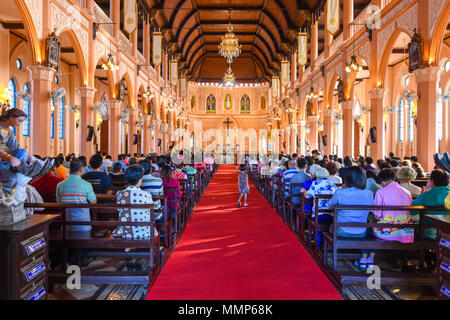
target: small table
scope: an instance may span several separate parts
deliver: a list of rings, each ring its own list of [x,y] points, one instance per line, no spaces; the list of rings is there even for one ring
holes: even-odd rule
[[[450,300],[450,215],[425,215],[430,219],[436,224],[437,233],[437,242],[438,246],[437,253],[437,282],[438,298],[441,300]]]
[[[44,214],[27,215],[27,219],[14,224],[0,227],[0,300],[38,300],[47,298],[48,286],[48,279],[47,272],[49,264],[48,253],[48,230],[49,224],[58,218],[58,215]]]

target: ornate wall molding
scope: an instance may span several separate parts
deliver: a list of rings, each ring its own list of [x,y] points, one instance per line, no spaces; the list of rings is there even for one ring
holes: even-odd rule
[[[31,80],[43,80],[47,81],[52,82],[54,81],[54,77],[56,70],[52,68],[50,68],[43,66],[31,66],[27,67],[28,72],[29,71]]]
[[[440,81],[440,77],[442,73],[442,69],[439,67],[427,67],[429,68],[420,69],[413,71],[417,83],[430,82],[435,81],[433,82],[438,82]]]
[[[428,0],[428,4],[429,12],[431,13],[430,18],[429,28],[428,32],[429,36],[429,39],[432,39],[440,17],[445,7],[446,3],[446,1],[442,0]]]
[[[42,12],[43,6],[43,0],[24,0],[27,6],[34,24],[37,34],[38,39],[40,40],[42,39],[43,23],[43,16]]]
[[[68,30],[72,30],[80,46],[85,64],[89,62],[88,55],[89,41],[88,32],[80,26],[80,23],[83,19],[80,14],[76,14],[68,15],[56,5],[52,4],[51,8],[52,22],[51,28],[52,30],[56,28],[57,32],[57,35],[60,35],[62,31]]]
[[[392,21],[386,26],[383,25],[409,4],[413,0],[406,0],[402,1],[385,16],[382,20],[383,29],[378,33],[377,48],[377,57],[380,62],[381,57],[385,50],[385,48],[393,33],[396,28],[400,28],[407,32],[410,37],[413,37],[414,29],[417,28],[417,11],[418,5],[416,4],[412,6],[405,12],[396,19]]]

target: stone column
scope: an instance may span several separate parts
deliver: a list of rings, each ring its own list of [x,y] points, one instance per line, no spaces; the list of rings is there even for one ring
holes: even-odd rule
[[[330,155],[332,152],[332,140],[333,142],[332,135],[332,121],[331,117],[332,115],[332,111],[331,109],[327,109],[323,111],[324,119],[324,135],[328,136],[327,137],[326,139],[327,144],[328,145],[324,146],[324,150],[325,154]]]
[[[353,156],[354,144],[354,133],[353,110],[353,103],[354,105],[353,98],[349,100],[342,103],[343,115],[343,142],[344,144],[343,149],[343,153],[344,157],[347,156]]]
[[[119,38],[120,30],[120,0],[111,0],[110,3],[110,17],[113,23],[115,23],[113,26],[113,30],[114,36],[115,38]]]
[[[344,0],[343,7],[343,31],[344,41],[350,38],[351,34],[351,27],[350,23],[352,23],[354,14],[354,1],[352,0]]]
[[[437,91],[437,84],[440,80],[441,70],[439,67],[430,67],[414,71],[417,84],[419,98],[418,102],[417,127],[418,132],[417,139],[417,148],[419,161],[427,172],[431,171],[434,167],[434,162],[433,155],[438,152],[438,145],[436,125],[436,106],[438,98]]]
[[[137,151],[137,145],[133,144],[134,140],[134,135],[138,133],[137,132],[138,112],[139,110],[135,108],[128,108],[129,112],[128,131],[128,152],[133,156]]]
[[[27,67],[30,73],[31,85],[32,101],[31,124],[31,131],[32,139],[31,154],[37,154],[45,157],[51,155],[51,146],[52,142],[51,135],[51,101],[49,97],[49,92],[51,91],[55,73],[55,70],[50,68],[39,66]]]
[[[150,24],[144,22],[144,55],[146,59],[146,64],[150,65],[151,61],[150,50],[151,41],[150,32]]]
[[[142,153],[146,154],[150,153],[150,151],[152,147],[150,128],[152,124],[151,115],[143,115],[145,122],[144,120],[143,130],[142,134],[143,136]]]
[[[317,124],[318,120],[318,116],[308,116],[309,125],[310,129],[310,150],[312,151],[318,149],[318,145],[317,141],[318,135],[318,128]]]
[[[88,133],[88,126],[96,127],[95,122],[95,113],[93,110],[94,98],[96,90],[95,88],[85,87],[81,87],[76,89],[79,95],[80,103],[80,155],[86,156],[88,162],[94,151],[94,136],[91,141],[87,141]]]
[[[385,155],[385,130],[384,103],[385,97],[387,90],[383,88],[378,88],[369,91],[371,115],[370,116],[370,128],[376,128],[376,143],[371,142],[370,149],[370,153],[374,160],[383,159]]]
[[[318,21],[315,22],[315,23],[311,25],[311,49],[310,47],[311,53],[311,58],[310,56],[311,63],[311,65],[314,69],[316,61],[318,57],[318,33],[319,33],[318,29],[319,29],[318,25]]]
[[[299,152],[301,155],[305,155],[305,152],[306,154],[304,139],[305,141],[305,128],[306,122],[305,120],[301,120],[300,119],[298,128],[299,132],[299,136],[300,144]]]
[[[119,144],[120,136],[121,135],[119,121],[120,121],[121,105],[121,101],[117,100],[111,100],[107,102],[110,108],[108,131],[109,129],[108,136],[108,153],[112,156],[114,160],[116,160],[120,152],[119,148]]]

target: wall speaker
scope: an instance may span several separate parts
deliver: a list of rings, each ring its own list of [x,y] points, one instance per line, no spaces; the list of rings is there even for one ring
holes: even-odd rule
[[[286,142],[283,142],[283,148],[286,148]]]
[[[376,127],[374,127],[370,129],[370,135],[371,141],[372,143],[376,143]]]
[[[90,140],[91,142],[93,137],[94,131],[94,127],[90,126],[88,126],[88,132],[87,139],[88,143]]]
[[[158,139],[158,147],[161,147],[161,144],[162,140],[160,139]]]
[[[138,141],[138,135],[136,134],[134,134],[134,138],[133,145],[137,145]]]
[[[322,140],[323,146],[327,146],[327,135],[323,135],[325,136],[322,136]]]

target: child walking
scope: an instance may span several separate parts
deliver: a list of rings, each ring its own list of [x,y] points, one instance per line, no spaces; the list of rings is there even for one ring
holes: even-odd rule
[[[240,166],[240,171],[241,171],[238,176],[239,196],[240,194],[239,199],[237,203],[238,207],[241,207],[241,201],[243,195],[244,197],[244,207],[248,207],[247,200],[247,196],[250,192],[248,181],[248,175],[246,171],[246,167],[243,163]]]

